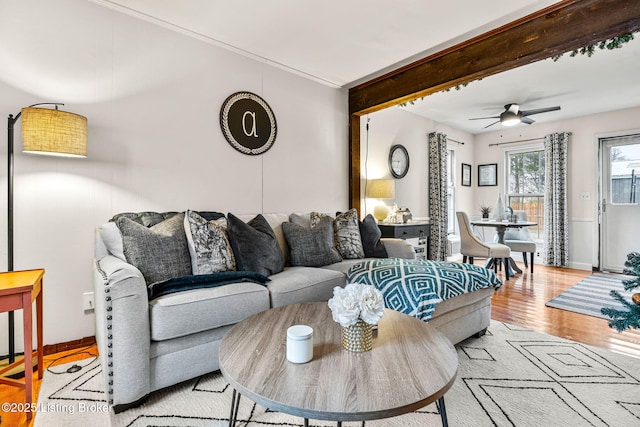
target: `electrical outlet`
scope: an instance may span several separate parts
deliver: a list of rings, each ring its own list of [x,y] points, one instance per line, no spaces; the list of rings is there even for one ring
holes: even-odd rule
[[[87,311],[94,310],[94,292],[86,292],[82,294],[82,307],[84,311]]]
[[[590,200],[590,192],[585,192],[581,193],[581,198],[584,200]]]

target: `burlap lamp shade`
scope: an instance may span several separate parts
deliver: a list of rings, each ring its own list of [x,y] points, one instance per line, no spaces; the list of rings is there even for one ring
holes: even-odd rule
[[[21,110],[22,121],[23,151],[27,153],[48,154],[75,157],[87,157],[87,119],[83,116],[54,109],[28,107]]]

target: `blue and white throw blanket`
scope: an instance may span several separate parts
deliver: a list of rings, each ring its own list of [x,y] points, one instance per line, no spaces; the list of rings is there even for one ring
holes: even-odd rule
[[[390,258],[363,261],[351,267],[347,273],[347,283],[359,283],[374,286],[383,293],[385,307],[419,318],[426,322],[430,319],[438,304],[444,300],[483,288],[491,288],[498,289],[502,284],[493,271],[483,267],[462,263]]]

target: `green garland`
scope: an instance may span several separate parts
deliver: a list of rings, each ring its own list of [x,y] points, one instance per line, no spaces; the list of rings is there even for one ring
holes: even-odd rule
[[[624,45],[634,39],[633,33],[627,33],[622,35],[607,39],[600,42],[577,49],[572,51],[569,56],[574,57],[578,55],[586,55],[589,57],[593,56],[596,51],[596,49],[605,50],[605,49],[610,50],[622,48]],[[558,61],[565,53],[552,57],[554,62]]]
[[[572,58],[579,55],[586,55],[589,57],[593,56],[594,53],[596,53],[596,49],[604,50],[605,49],[611,50],[615,49],[619,49],[627,43],[633,40],[633,33],[628,33],[620,36],[613,37],[609,39],[603,40],[599,43],[591,44],[582,48],[573,51],[568,55]],[[565,53],[562,53],[553,57],[553,62],[555,62],[561,58]]]

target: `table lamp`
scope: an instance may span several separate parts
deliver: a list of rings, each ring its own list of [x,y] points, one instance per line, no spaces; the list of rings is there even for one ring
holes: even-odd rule
[[[391,179],[375,179],[368,181],[367,187],[367,197],[369,198],[380,199],[378,203],[374,208],[373,215],[381,223],[389,214],[389,209],[382,199],[393,199],[395,196],[395,181]]]

